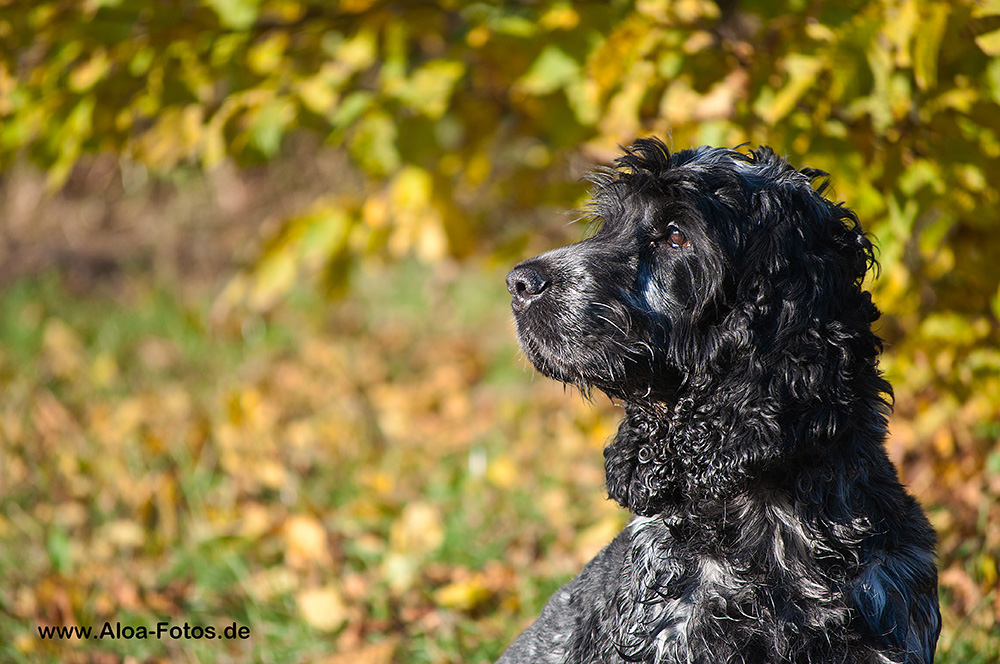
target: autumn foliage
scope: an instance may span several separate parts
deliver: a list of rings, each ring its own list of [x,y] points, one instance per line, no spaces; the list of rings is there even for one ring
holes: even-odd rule
[[[887,344],[883,365],[897,397],[888,449],[940,534],[941,595],[946,623],[938,656],[948,662],[999,662],[1000,426],[1000,4],[990,0],[901,0],[717,3],[706,0],[506,3],[273,0],[96,0],[0,2],[0,398],[0,659],[14,661],[165,661],[188,657],[204,661],[461,662],[492,660],[553,589],[605,542],[626,519],[603,496],[600,451],[618,414],[605,403],[589,404],[524,371],[509,328],[502,272],[515,260],[585,233],[562,214],[584,201],[583,173],[640,135],[663,135],[672,146],[767,144],[794,163],[831,172],[834,197],[846,200],[877,239],[882,276],[872,283]],[[152,624],[161,620],[250,625],[249,641],[42,641],[39,624]],[[215,265],[194,284],[193,265]]]

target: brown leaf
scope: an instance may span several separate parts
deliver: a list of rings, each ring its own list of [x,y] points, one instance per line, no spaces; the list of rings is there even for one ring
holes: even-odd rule
[[[316,664],[391,664],[398,644],[397,640],[391,638],[376,644],[372,644],[351,652],[341,653],[312,660],[304,660]]]

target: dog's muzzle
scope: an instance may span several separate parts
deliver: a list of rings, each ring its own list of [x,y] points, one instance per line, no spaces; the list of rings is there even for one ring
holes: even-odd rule
[[[508,273],[506,280],[508,290],[512,296],[512,308],[518,312],[525,310],[530,304],[541,296],[551,284],[551,280],[547,274],[538,267],[527,263],[522,263]]]

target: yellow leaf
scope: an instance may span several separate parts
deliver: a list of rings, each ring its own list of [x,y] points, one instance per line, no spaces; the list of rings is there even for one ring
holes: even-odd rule
[[[655,66],[649,61],[639,61],[634,64],[629,74],[625,79],[620,90],[610,101],[607,112],[601,123],[601,130],[606,136],[623,143],[632,139],[638,132],[640,127],[639,114],[640,104],[655,76]]]
[[[996,56],[1000,55],[1000,30],[995,30],[990,32],[980,35],[975,38],[976,43],[984,53],[990,56]]]
[[[388,208],[395,226],[389,241],[389,249],[394,255],[401,256],[413,251],[424,260],[433,261],[443,257],[448,247],[447,237],[444,232],[440,213],[432,203],[433,182],[429,173],[423,169],[413,166],[404,167],[393,181],[389,193]]]
[[[291,518],[286,522],[284,530],[286,549],[285,558],[288,565],[295,568],[305,567],[315,563],[326,565],[332,562],[328,548],[326,531],[318,520],[310,516],[299,515]]]
[[[339,0],[338,6],[341,11],[348,13],[360,13],[368,10],[374,4],[375,0]]]
[[[313,76],[300,82],[297,87],[298,96],[310,111],[322,115],[333,109],[337,101],[337,95],[335,89],[321,76]]]
[[[253,471],[254,476],[260,483],[269,488],[277,490],[283,488],[288,483],[289,477],[289,473],[285,467],[273,459],[261,459],[258,463],[254,464]]]
[[[174,107],[162,109],[158,115],[159,119],[155,125],[136,140],[133,147],[137,157],[149,166],[162,170],[175,166],[179,162],[193,156],[202,145],[204,108],[197,104],[192,104],[182,108]]]
[[[320,588],[307,589],[300,592],[296,598],[300,613],[305,621],[314,628],[325,631],[334,631],[345,623],[348,617],[346,608],[337,589],[330,586]]]
[[[239,528],[239,534],[244,537],[255,539],[261,538],[270,528],[272,523],[270,514],[266,507],[256,502],[250,502],[244,504],[241,510],[241,522]]]
[[[259,0],[206,0],[206,4],[210,6],[218,15],[221,23],[225,26],[235,30],[244,31],[252,26],[257,17]]]
[[[711,20],[717,19],[719,15],[719,10],[718,5],[710,0],[676,0],[671,3],[671,9],[678,20],[685,24],[692,24],[706,19]]]
[[[292,286],[298,273],[298,265],[297,258],[292,251],[276,251],[265,257],[257,268],[249,298],[250,305],[257,310],[265,310],[273,306],[280,296]]]
[[[480,48],[486,44],[490,38],[491,34],[488,28],[484,26],[477,26],[468,32],[466,36],[466,42],[471,48],[475,49]]]
[[[43,361],[50,372],[59,378],[68,379],[79,377],[85,366],[84,347],[74,331],[60,319],[51,319],[45,327],[42,342]]]
[[[440,546],[444,538],[444,527],[439,509],[429,503],[421,501],[416,501],[408,504],[393,525],[390,532],[390,547],[394,551],[411,555],[424,555],[433,551]]]
[[[98,49],[89,59],[78,66],[71,72],[68,78],[69,88],[75,92],[84,92],[94,86],[110,69],[110,60],[104,49]]]
[[[998,577],[997,562],[995,558],[986,553],[981,553],[978,557],[978,563],[985,587],[996,588]]]
[[[24,632],[16,637],[14,644],[19,651],[25,654],[32,654],[35,650],[36,643],[41,643],[38,639],[29,632]]]
[[[274,31],[265,38],[254,44],[247,53],[247,64],[253,72],[262,75],[272,74],[278,69],[284,56],[289,40],[288,34],[282,31]]]
[[[768,104],[762,97],[754,106],[755,112],[767,123],[774,124],[786,116],[793,108],[798,101],[814,83],[823,66],[823,60],[819,58],[805,55],[794,54],[787,57],[784,64],[788,74],[788,80]]]
[[[468,578],[451,583],[434,592],[435,601],[439,606],[469,611],[489,600],[492,594],[485,584],[485,580],[482,574],[477,574]]]
[[[497,487],[503,489],[511,489],[515,484],[519,474],[515,463],[509,455],[501,455],[491,462],[487,468],[486,475],[488,480]]]
[[[685,54],[692,55],[698,53],[713,46],[715,42],[715,38],[709,31],[694,31],[685,41],[682,47]]]
[[[383,111],[373,111],[364,116],[358,123],[348,145],[351,154],[364,171],[375,176],[384,176],[397,170],[403,161],[397,146],[398,127],[394,118]],[[348,97],[337,112],[348,107],[352,97]]]
[[[393,637],[379,643],[367,645],[356,651],[340,653],[316,660],[315,664],[391,664],[398,643]]]
[[[1000,14],[1000,0],[981,0],[976,2],[971,14],[973,18],[977,18],[994,16]]]
[[[246,582],[247,593],[259,602],[269,602],[275,597],[289,593],[295,589],[298,583],[298,579],[295,573],[286,567],[280,566],[256,572]]]
[[[108,387],[116,383],[120,378],[118,365],[113,354],[103,351],[96,356],[90,365],[89,378],[96,386],[103,387]]]
[[[950,8],[944,4],[932,5],[930,16],[922,18],[916,29],[913,48],[913,66],[915,78],[918,88],[925,91],[933,88],[937,81],[937,67],[940,44],[946,28]]]
[[[320,74],[330,80],[331,84],[338,88],[344,84],[354,74],[369,67],[376,62],[377,54],[377,37],[372,31],[363,28],[353,37],[339,42],[333,50],[333,60],[323,65]]]
[[[387,582],[394,592],[399,593],[411,587],[416,579],[419,566],[419,561],[413,556],[396,552],[390,552],[383,558],[381,568],[381,575]]]
[[[539,20],[541,27],[547,30],[571,30],[578,25],[580,18],[579,13],[574,9],[570,3],[561,3],[552,6]]]
[[[465,72],[465,66],[459,61],[434,60],[418,69],[400,89],[397,95],[401,101],[430,118],[435,119],[441,117],[446,110],[455,85]]]
[[[120,549],[140,547],[145,543],[145,532],[141,525],[133,521],[121,519],[111,522],[102,527],[102,534],[104,538]]]
[[[896,67],[906,68],[911,66],[910,53],[910,44],[920,17],[917,6],[914,0],[900,0],[889,4],[886,10],[886,20],[881,38],[886,39],[894,52],[894,63]]]

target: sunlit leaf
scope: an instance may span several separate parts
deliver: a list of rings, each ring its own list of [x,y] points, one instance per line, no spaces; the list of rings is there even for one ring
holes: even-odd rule
[[[489,600],[493,593],[485,586],[483,575],[472,575],[467,578],[454,582],[435,591],[434,596],[435,601],[438,605],[449,608],[455,608],[468,611],[473,609]]]
[[[975,42],[984,53],[990,56],[1000,56],[1000,30],[995,30],[985,34],[979,35],[975,38]]]
[[[567,2],[558,2],[548,9],[538,22],[545,30],[571,30],[579,24],[580,18],[579,13]]]
[[[363,91],[358,91],[346,96],[341,103],[337,105],[331,117],[331,125],[336,129],[341,129],[354,123],[371,105],[374,98],[370,93]]]
[[[339,592],[335,587],[329,586],[320,588],[312,588],[301,591],[296,598],[299,611],[306,623],[312,627],[324,631],[333,631],[340,627],[348,618],[346,608]]]
[[[268,602],[287,593],[293,592],[298,586],[298,580],[295,572],[287,567],[274,567],[255,573],[247,582],[248,591],[251,597],[260,602]]]
[[[790,113],[794,106],[811,87],[815,84],[817,76],[824,67],[823,61],[815,57],[795,54],[790,56],[783,62],[788,75],[787,81],[772,99],[760,99],[755,106],[755,111],[766,123],[776,123]]]
[[[43,345],[44,359],[48,369],[56,376],[66,379],[73,379],[79,377],[85,366],[84,348],[82,342],[73,330],[61,320],[54,319],[46,323],[43,334]]]
[[[285,555],[286,561],[290,566],[298,568],[305,567],[311,564],[329,564],[330,560],[326,532],[321,523],[313,517],[300,515],[288,520],[284,527],[284,532],[286,547]]]
[[[944,341],[957,345],[973,344],[976,340],[984,338],[989,334],[990,328],[989,322],[982,318],[971,319],[956,313],[942,313],[928,316],[921,325],[921,333],[925,338]]]
[[[527,93],[537,95],[543,95],[576,82],[579,76],[580,68],[579,64],[558,47],[554,45],[548,45],[539,55],[528,72],[517,83],[517,87]]]
[[[94,86],[110,69],[111,62],[105,49],[100,49],[87,60],[72,71],[69,76],[69,86],[75,92],[85,92]]]
[[[283,31],[274,31],[258,41],[247,51],[247,63],[254,72],[261,75],[273,74],[281,64],[289,42],[289,35]]]
[[[623,83],[621,90],[611,99],[607,111],[602,120],[601,129],[609,138],[613,137],[619,143],[629,141],[627,137],[635,135],[641,125],[639,117],[640,106],[654,75],[654,65],[646,60],[635,64],[630,73]]]
[[[443,523],[439,509],[427,502],[419,501],[408,504],[393,525],[390,534],[390,546],[394,551],[413,556],[419,556],[432,552],[440,546],[444,538],[444,532]]]
[[[142,546],[146,539],[146,534],[144,530],[140,525],[133,521],[123,519],[108,523],[103,527],[101,536],[119,548],[126,549],[134,548]]]
[[[255,277],[250,295],[250,302],[255,309],[262,310],[270,308],[294,283],[298,271],[297,256],[290,252],[282,252],[278,251],[271,254],[262,260],[255,271]]]
[[[273,100],[262,107],[255,113],[250,130],[250,143],[267,157],[272,157],[277,154],[281,146],[282,140],[287,129],[295,119],[295,106],[287,99],[282,98]]]
[[[212,7],[218,15],[222,24],[235,30],[245,30],[252,26],[257,17],[259,0],[205,0],[206,4]]]
[[[919,88],[925,91],[934,87],[937,82],[937,69],[940,45],[947,25],[947,19],[950,13],[949,8],[943,4],[930,6],[930,15],[922,18],[916,29],[913,47],[913,66],[916,82]]]
[[[333,108],[337,100],[337,95],[335,90],[325,78],[320,76],[314,76],[300,82],[297,87],[298,94],[304,105],[311,111],[318,114],[325,114]]]
[[[362,169],[374,176],[383,176],[393,172],[401,165],[402,159],[396,144],[398,127],[390,116],[379,110],[366,114],[360,122],[354,135],[348,144],[352,156]]]
[[[417,70],[398,93],[400,100],[416,110],[432,118],[439,118],[448,107],[448,102],[456,83],[465,74],[465,67],[461,62],[453,61],[436,60]]]

